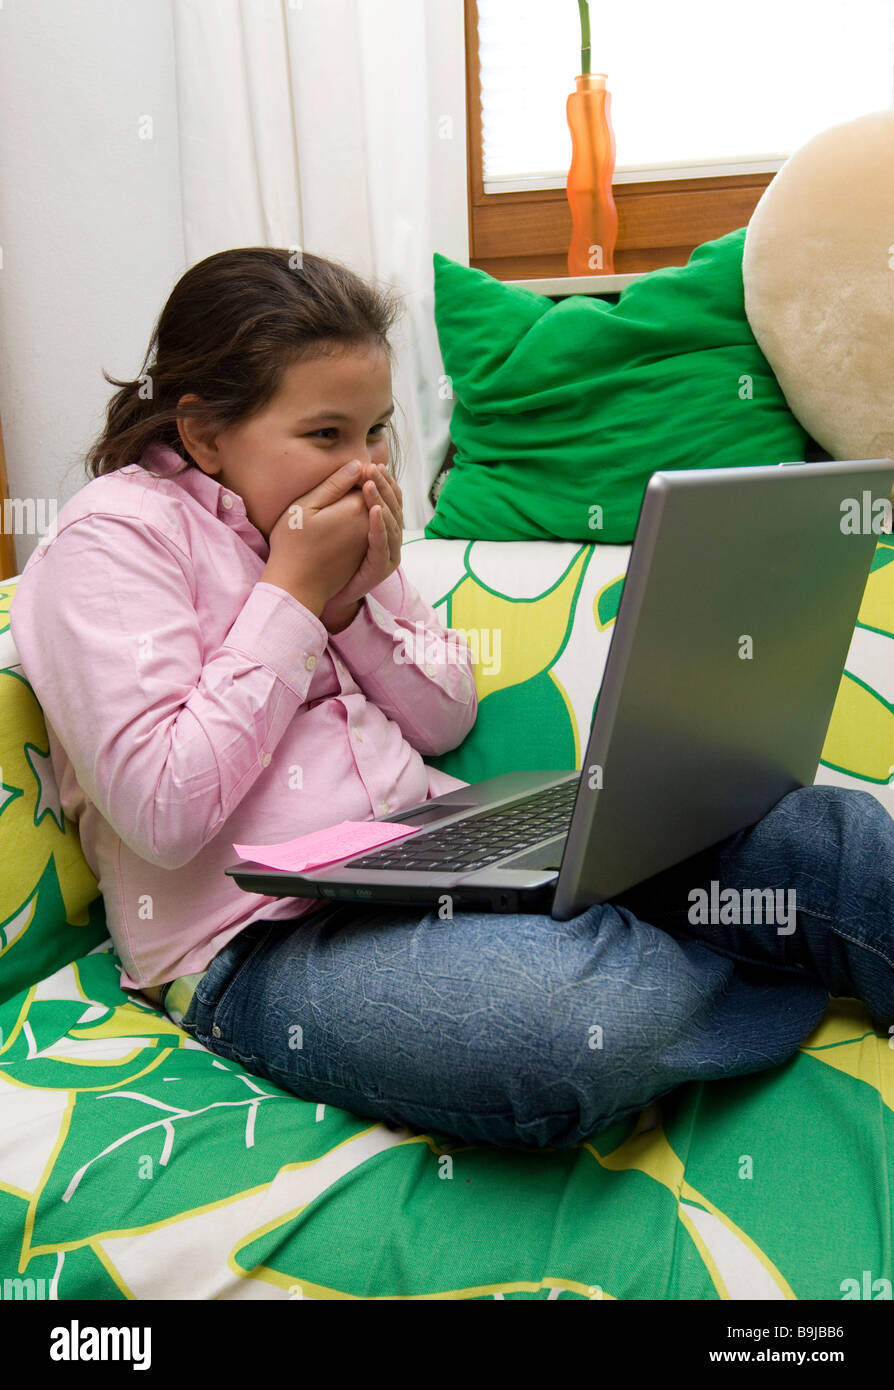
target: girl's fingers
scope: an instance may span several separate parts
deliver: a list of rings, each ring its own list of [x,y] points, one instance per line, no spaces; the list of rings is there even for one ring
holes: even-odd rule
[[[398,485],[398,481],[389,474],[387,468],[381,468],[380,475],[382,486],[389,495],[389,505],[398,527],[398,531],[403,531],[403,495]]]
[[[383,508],[377,504],[371,508],[369,522],[369,547],[382,555],[387,554],[389,549],[389,540],[384,519]]]
[[[402,528],[402,494],[396,481],[388,472],[384,466],[377,466],[374,480],[380,493],[387,502],[398,523]]]
[[[363,494],[369,509],[369,548],[376,551],[377,558],[387,559],[393,569],[399,564],[402,546],[403,528],[402,496],[399,486],[384,466],[370,463],[368,473],[363,486]],[[380,509],[376,519],[376,508]]]
[[[386,510],[377,505],[371,509],[370,516],[369,545],[370,550],[375,551],[377,559],[387,560],[395,566],[399,563],[401,536],[394,526],[388,526]],[[396,533],[397,538],[396,546],[393,538]]]
[[[368,504],[371,508],[375,505],[381,505],[387,531],[391,543],[399,543],[402,538],[402,515],[399,511],[397,515],[383,496],[381,491],[372,480],[367,480],[372,483],[373,491],[368,498]],[[373,502],[372,498],[373,494],[377,500]]]
[[[382,479],[384,484],[393,496],[398,505],[402,503],[402,494],[397,481],[389,471],[385,465],[377,465],[377,475]]]
[[[386,508],[383,515],[387,553],[390,559],[400,555],[402,540],[402,528],[399,520]]]
[[[381,470],[394,489],[398,497],[402,500],[402,493],[396,478],[389,468],[387,464],[380,466]]]

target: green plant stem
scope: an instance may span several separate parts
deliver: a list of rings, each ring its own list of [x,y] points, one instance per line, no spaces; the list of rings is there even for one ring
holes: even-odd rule
[[[581,25],[581,75],[591,74],[591,42],[589,4],[587,0],[578,0]]]

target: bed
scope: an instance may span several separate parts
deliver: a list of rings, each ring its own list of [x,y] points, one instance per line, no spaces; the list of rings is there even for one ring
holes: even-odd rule
[[[891,1276],[893,1052],[855,1000],[833,1000],[821,1025],[784,1067],[727,1082],[691,1083],[574,1149],[528,1153],[464,1145],[448,1135],[395,1130],[326,1105],[299,1100],[206,1051],[140,997],[123,992],[95,881],[82,855],[75,826],[60,817],[42,713],[18,661],[7,623],[15,579],[0,584],[0,855],[0,1292],[4,1298],[126,1299],[834,1299],[875,1296]],[[575,766],[592,711],[593,662],[604,663],[630,548],[543,542],[496,543],[432,540],[411,532],[404,547],[404,571],[449,627],[503,633],[500,669],[481,642],[476,663],[480,708],[476,740],[434,762],[468,780],[507,769],[523,748],[526,765]],[[894,545],[881,539],[816,780],[868,789],[894,814],[890,776],[894,758]]]

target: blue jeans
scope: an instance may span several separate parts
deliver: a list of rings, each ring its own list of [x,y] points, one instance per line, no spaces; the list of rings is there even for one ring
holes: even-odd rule
[[[822,1021],[830,994],[863,1000],[877,1031],[887,1035],[894,1020],[894,821],[870,793],[811,786],[786,795],[760,822],[625,893],[562,923],[539,913],[497,914],[463,910],[443,921],[436,911],[338,904],[303,921],[251,924],[216,956],[190,1003],[182,1025],[201,1045],[300,1097],[394,1124],[507,1147],[568,1147],[637,1111],[685,1082],[745,1075],[781,1065]],[[797,902],[790,919],[756,923],[731,906],[697,915],[692,890],[709,893],[717,892],[777,889],[776,902]]]

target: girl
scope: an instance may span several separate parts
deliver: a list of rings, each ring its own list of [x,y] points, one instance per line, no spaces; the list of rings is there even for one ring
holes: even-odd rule
[[[470,660],[428,660],[424,667],[394,661],[395,644],[424,624],[426,656],[455,642],[401,573],[402,493],[389,464],[392,409],[389,334],[398,302],[331,261],[258,246],[211,255],[181,277],[160,316],[138,380],[117,382],[103,434],[87,457],[92,480],[69,501],[23,571],[10,618],[24,667],[44,709],[61,800],[100,884],[125,988],[144,992],[203,1046],[296,1094],[359,1114],[499,1145],[569,1147],[686,1082],[750,1073],[782,1064],[820,1023],[830,994],[859,996],[882,1033],[894,1023],[894,825],[878,801],[864,793],[815,786],[787,794],[760,823],[566,923],[544,915],[383,909],[243,893],[225,873],[236,842],[278,841],[344,820],[381,817],[463,783],[427,767],[423,759],[457,746],[473,726],[478,706]],[[716,879],[722,888],[795,891],[797,929],[689,923],[689,892]]]

